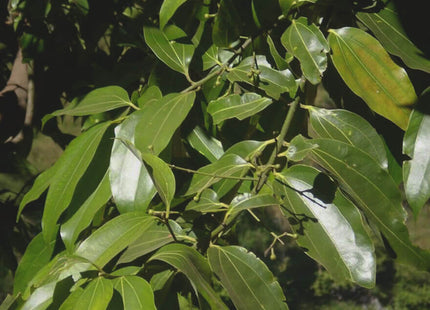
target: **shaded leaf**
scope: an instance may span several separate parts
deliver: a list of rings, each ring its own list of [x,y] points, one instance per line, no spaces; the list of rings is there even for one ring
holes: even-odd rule
[[[156,189],[150,176],[146,168],[138,157],[122,143],[122,139],[131,143],[135,142],[136,127],[141,118],[145,115],[145,111],[138,111],[133,113],[121,124],[115,128],[115,138],[112,149],[110,161],[109,175],[112,194],[115,202],[120,213],[136,211],[145,211],[151,201],[156,193]]]
[[[237,309],[288,309],[282,289],[266,265],[252,253],[241,247],[235,246],[211,246],[208,250],[208,258],[211,268],[221,281],[221,283],[228,293]]]
[[[297,20],[293,19],[291,24],[283,34],[281,38],[281,41],[284,47],[297,58],[299,59],[302,71],[305,77],[313,84],[318,84],[321,80],[322,73],[327,69],[327,57],[326,55],[329,50],[328,44],[325,38],[317,26],[313,24],[309,25],[306,18],[302,17]]]
[[[275,62],[278,69],[280,70],[284,70],[289,68],[289,64],[286,59],[285,59],[281,56],[276,48],[274,43],[270,35],[267,36],[267,41],[269,48],[271,54]]]
[[[389,53],[400,57],[407,66],[411,68],[421,70],[430,73],[430,60],[426,58],[423,52],[417,48],[414,44],[408,37],[402,25],[402,22],[392,2],[389,2],[383,9],[373,13],[358,12],[356,15],[360,21],[364,23],[368,27]]]
[[[190,186],[185,195],[189,195],[200,192],[207,188],[213,184],[219,181],[224,177],[229,177],[233,175],[238,172],[242,172],[245,168],[249,168],[251,166],[245,160],[238,156],[233,154],[229,154],[224,156],[220,159],[213,163],[203,167],[198,170],[198,173],[193,176]]]
[[[162,4],[159,13],[160,24],[160,28],[163,29],[164,27],[180,6],[188,0],[164,0]]]
[[[73,249],[74,245],[80,234],[83,230],[89,226],[98,210],[106,204],[109,200],[111,196],[110,186],[108,174],[106,173],[105,177],[104,177],[99,185],[93,193],[85,201],[75,214],[66,222],[62,225],[60,231],[61,237],[67,249]]]
[[[272,26],[277,19],[280,14],[280,8],[278,0],[252,0],[252,14],[255,22],[258,27],[266,26]]]
[[[251,116],[263,110],[272,103],[271,99],[263,97],[255,93],[246,93],[241,96],[236,94],[230,95],[226,97],[222,97],[216,100],[210,102],[207,108],[207,112],[212,116],[214,124],[218,124],[224,120],[232,118],[236,118],[242,120]]]
[[[220,141],[213,137],[208,135],[200,126],[196,126],[188,136],[187,135],[187,140],[192,147],[204,156],[211,162],[214,162],[220,158],[224,153],[223,147]]]
[[[297,242],[299,246],[306,249],[305,253],[313,258],[325,267],[333,277],[339,281],[349,280],[369,289],[375,285],[376,263],[373,244],[366,230],[359,210],[340,192],[329,178],[313,167],[296,165],[282,172],[280,176],[281,182],[276,182],[279,194],[283,199],[285,207],[289,210],[285,215],[294,219],[291,223],[294,230],[298,237]]]
[[[153,182],[156,188],[159,195],[166,207],[166,216],[168,219],[170,209],[170,205],[175,193],[176,184],[174,175],[169,166],[161,159],[156,156],[149,153],[145,153],[141,155],[144,162],[151,176]]]
[[[368,154],[353,146],[340,141],[325,139],[304,140],[300,135],[291,141],[287,157],[295,162],[295,152],[300,153],[304,147],[308,150],[308,154],[316,163],[329,172],[332,177],[338,181],[340,186],[364,212],[368,219],[375,224],[388,241],[399,262],[412,265],[418,268],[425,269],[430,269],[430,254],[423,250],[411,244],[405,223],[406,213],[402,207],[402,201],[399,189],[389,174]]]
[[[174,42],[169,41],[165,34],[160,30],[156,28],[148,27],[144,27],[144,37],[146,43],[160,60],[172,69],[183,74],[188,75],[188,68],[194,53],[195,49],[193,45],[189,44],[185,44]]]
[[[232,47],[233,43],[239,39],[240,31],[239,27],[240,23],[240,17],[234,5],[233,0],[221,0],[219,6],[218,12],[215,18],[212,33],[212,40],[215,45],[219,47],[223,47],[228,48]]]
[[[79,299],[76,300],[76,304],[74,305],[74,309],[91,310],[105,310],[107,307],[112,297],[113,293],[113,286],[111,281],[102,277],[97,277],[96,279],[92,280],[80,295]]]
[[[34,237],[27,247],[25,252],[19,264],[15,274],[14,281],[14,295],[24,292],[31,280],[39,271],[43,267],[48,264],[54,251],[55,240],[47,243],[43,237],[42,233],[40,233]]]
[[[59,310],[73,310],[77,309],[75,307],[78,301],[81,297],[82,293],[83,293],[84,289],[80,287],[79,287],[70,293],[70,294],[66,299],[61,306]]]
[[[337,30],[331,30],[328,39],[332,52],[332,59],[335,66],[342,78],[351,90],[363,99],[372,110],[388,119],[404,130],[406,129],[408,123],[410,111],[408,107],[415,103],[417,99],[413,86],[405,70],[394,63],[378,41],[370,35],[362,30],[355,28],[345,27]]]
[[[162,98],[162,94],[160,90],[157,86],[151,86],[144,90],[143,94],[139,97],[137,101],[140,108],[142,108],[144,105],[153,101],[157,101],[161,99]]]
[[[256,153],[261,152],[262,152],[269,143],[266,141],[244,140],[235,144],[228,149],[226,151],[223,156],[225,156],[230,154],[234,154],[239,156],[246,160],[250,160]]]
[[[132,242],[120,257],[117,264],[127,263],[132,261],[153,251],[158,249],[166,244],[174,241],[171,233],[166,226],[158,221],[152,221],[147,227],[143,234],[137,238],[134,242]],[[170,225],[172,229],[175,234],[179,234],[182,229],[176,222],[169,220]]]
[[[227,78],[232,82],[243,82],[259,88],[265,91],[268,96],[279,100],[280,95],[286,92],[289,92],[290,96],[294,96],[297,90],[297,84],[293,75],[287,68],[287,70],[279,71],[271,68],[271,65],[267,62],[266,57],[262,55],[255,56],[255,58],[251,56],[246,58],[237,66],[230,69]]]
[[[366,152],[378,162],[383,169],[388,169],[388,163],[384,143],[374,128],[364,119],[355,113],[342,109],[326,109],[310,106],[306,109],[308,109],[310,116],[310,120],[313,130],[313,137],[318,138],[328,138],[341,141],[352,145]]]
[[[192,211],[204,213],[209,212],[215,212],[226,211],[229,206],[219,201],[217,193],[210,189],[205,189],[198,198],[198,200],[192,200],[186,207],[185,211]]]
[[[195,291],[199,293],[209,304],[214,309],[227,309],[227,308],[218,295],[211,286],[211,272],[208,264],[205,258],[194,249],[185,245],[176,243],[164,246],[151,257],[149,261],[157,260],[161,260],[174,267],[184,274],[190,281]]]
[[[156,102],[152,102],[147,104],[142,108],[139,122],[136,127],[135,138],[135,144],[142,153],[149,152],[158,155],[168,144],[175,131],[186,117],[188,113],[193,105],[195,99],[195,95],[194,91],[189,93],[181,94],[173,93],[166,96]]]
[[[108,222],[98,229],[79,245],[75,252],[75,255],[86,259],[101,268],[122,250],[132,243],[145,232],[155,219],[155,218],[147,215],[141,212],[129,212],[116,217]]]
[[[429,146],[430,132],[430,115],[414,110],[411,115],[407,131],[406,131],[403,142],[403,153],[409,156],[411,159],[403,162],[403,176],[406,198],[413,211],[414,215],[417,216],[420,210],[430,197],[430,150]]]
[[[147,281],[140,277],[136,276],[123,276],[114,280],[114,289],[118,291],[121,294],[123,303],[124,310],[156,309],[154,299],[154,295],[152,289],[150,285]]]
[[[44,236],[47,241],[55,239],[57,220],[70,203],[74,194],[75,189],[81,177],[83,176],[92,160],[95,153],[110,123],[106,122],[95,126],[91,128],[86,132],[74,139],[68,146],[63,154],[55,164],[58,165],[57,172],[51,180],[51,185],[47,195],[45,206],[42,218],[42,228]]]

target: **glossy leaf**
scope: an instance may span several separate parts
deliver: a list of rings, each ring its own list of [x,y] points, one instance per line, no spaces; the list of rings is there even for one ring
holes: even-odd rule
[[[67,249],[73,249],[75,243],[78,238],[80,233],[86,228],[90,225],[95,215],[101,207],[102,207],[108,202],[111,197],[111,193],[109,179],[107,172],[104,178],[94,192],[85,201],[75,214],[66,222],[62,225],[60,231],[61,237]]]
[[[46,240],[49,241],[55,239],[56,227],[57,221],[63,212],[68,206],[72,200],[76,186],[90,164],[103,136],[111,123],[107,122],[93,127],[72,141],[67,148],[56,164],[58,168],[57,172],[51,181],[51,185],[47,195],[45,206],[42,219],[42,229]]]
[[[219,181],[224,177],[234,176],[233,175],[238,172],[242,172],[244,168],[251,167],[245,160],[238,156],[233,154],[229,154],[224,156],[219,160],[213,163],[203,167],[198,170],[198,173],[193,176],[190,186],[185,195],[189,195],[201,192],[213,184]]]
[[[212,116],[214,124],[218,124],[224,120],[232,118],[236,118],[242,120],[251,116],[263,110],[272,103],[271,99],[263,97],[255,93],[246,93],[241,96],[236,94],[230,95],[226,97],[222,97],[216,100],[210,102],[207,108],[207,112]]]
[[[140,277],[136,276],[123,276],[114,280],[114,289],[118,291],[122,297],[123,305],[123,310],[137,310],[156,309],[154,299],[154,295],[152,289],[150,285],[147,281]]]
[[[140,212],[130,212],[116,217],[108,222],[98,229],[79,245],[75,252],[75,255],[82,257],[101,268],[121,251],[136,240],[141,234],[147,230],[149,225],[156,219]]]
[[[140,108],[141,108],[146,104],[148,104],[153,101],[157,101],[161,99],[162,98],[162,94],[160,90],[157,86],[151,86],[144,90],[143,94],[139,97],[137,101]]]
[[[82,293],[83,293],[84,289],[80,287],[79,287],[70,293],[70,294],[66,299],[61,305],[59,309],[60,310],[75,310],[75,307],[78,301],[81,297]]]
[[[37,177],[33,185],[30,190],[26,193],[20,203],[17,215],[17,221],[20,216],[22,211],[27,204],[38,199],[46,190],[50,185],[53,178],[57,172],[59,165],[54,165],[43,172]]]
[[[217,65],[221,65],[221,63],[218,56],[219,50],[217,46],[213,45],[211,45],[202,56],[202,62],[203,62],[202,66],[203,71],[205,71]]]
[[[204,213],[209,212],[215,212],[226,211],[229,206],[219,201],[217,193],[210,189],[205,189],[198,198],[197,200],[192,200],[186,207],[185,211],[192,211]]]
[[[223,147],[220,141],[213,137],[208,135],[200,126],[196,126],[188,136],[187,135],[187,140],[192,147],[204,156],[211,162],[214,162],[220,158],[224,153]]]
[[[45,285],[36,288],[29,298],[25,302],[19,309],[22,310],[43,310],[47,309],[52,302],[53,299],[56,282],[52,282]]]
[[[228,149],[226,151],[223,156],[226,156],[230,154],[234,154],[239,156],[248,161],[257,153],[262,152],[268,144],[269,143],[262,141],[248,140],[244,140],[242,141],[237,143],[232,146]]]
[[[405,134],[403,142],[403,153],[409,156],[411,159],[403,162],[403,173],[405,192],[407,200],[413,211],[415,216],[417,216],[420,210],[430,197],[430,150],[429,146],[430,132],[430,115],[414,110],[411,116],[408,128]]]
[[[211,272],[208,264],[205,258],[194,249],[182,244],[177,243],[164,246],[151,257],[149,261],[158,260],[163,261],[179,270],[181,272],[189,279],[195,291],[199,293],[209,304],[214,309],[227,309],[227,308],[218,295],[211,286]]]
[[[174,175],[169,166],[161,159],[156,156],[149,153],[142,154],[142,158],[148,170],[150,175],[159,195],[166,207],[166,216],[168,217],[170,209],[170,205],[175,193],[176,184]]]
[[[407,66],[411,68],[421,70],[430,73],[430,60],[426,58],[423,52],[417,48],[414,44],[408,37],[404,29],[398,12],[396,12],[395,7],[392,2],[388,2],[387,6],[377,12],[368,13],[362,12],[357,13],[358,19],[368,27],[389,53],[400,57]]]
[[[306,108],[308,109],[310,116],[310,121],[313,131],[312,136],[316,138],[327,138],[341,141],[352,145],[366,152],[378,162],[383,169],[388,169],[388,163],[384,143],[374,128],[364,119],[358,115],[349,111],[342,109],[326,109],[310,106]]]
[[[287,16],[290,12],[291,9],[296,8],[304,4],[309,3],[314,3],[318,1],[319,0],[279,0],[279,4],[282,10],[283,15]]]
[[[252,253],[241,247],[235,246],[211,246],[208,250],[208,258],[211,268],[217,276],[238,310],[245,309],[288,309],[282,289],[266,265]]]
[[[105,310],[107,307],[113,295],[113,286],[111,281],[102,277],[98,277],[91,281],[85,288],[74,306],[74,309],[91,310]]]
[[[136,239],[133,243],[131,243],[118,260],[118,264],[127,263],[158,249],[166,244],[174,241],[171,233],[166,226],[158,221],[152,221],[147,227],[143,234]],[[177,223],[173,221],[169,221],[171,227],[173,232],[177,235],[179,235],[181,231],[181,227]]]
[[[297,84],[294,77],[290,71],[288,70],[279,71],[272,68],[270,64],[267,62],[266,57],[262,55],[259,55],[254,58],[253,56],[245,58],[238,66],[232,68],[226,77],[232,82],[243,82],[259,88],[266,92],[267,95],[275,99],[279,99],[280,95],[287,92],[293,97],[297,90]]]
[[[345,27],[337,30],[331,30],[328,39],[332,52],[332,59],[335,66],[344,81],[352,91],[363,99],[372,110],[388,119],[404,130],[406,129],[408,123],[410,111],[408,107],[415,103],[417,99],[414,89],[405,70],[394,63],[378,41],[361,29]]]
[[[237,196],[232,200],[230,209],[227,213],[227,216],[237,213],[243,210],[251,209],[270,206],[279,205],[279,201],[272,195],[268,194],[262,194],[252,195],[248,193]]]
[[[293,19],[291,24],[284,33],[281,38],[281,42],[288,52],[292,53],[295,57],[299,59],[301,68],[304,75],[312,84],[318,84],[321,80],[322,73],[327,69],[327,57],[326,55],[329,50],[328,44],[325,38],[317,26],[313,24],[309,25],[306,18],[302,17],[297,20]]]
[[[159,14],[160,24],[160,28],[163,29],[164,27],[180,6],[186,2],[188,0],[166,0],[162,3]]]
[[[168,144],[175,131],[186,117],[188,113],[193,105],[195,99],[195,95],[194,91],[189,93],[181,94],[173,93],[166,96],[156,102],[152,102],[147,104],[142,108],[139,122],[136,127],[135,138],[135,144],[142,153],[149,152],[158,155]]]
[[[281,56],[276,48],[274,43],[273,40],[269,34],[267,37],[267,41],[269,48],[271,54],[275,62],[278,69],[280,70],[284,70],[289,68],[289,64],[286,59],[285,59]]]
[[[48,243],[45,240],[42,233],[40,233],[34,237],[27,247],[25,252],[19,264],[15,274],[14,281],[14,295],[24,292],[27,286],[30,281],[39,271],[43,267],[48,264],[54,251],[55,241],[52,241]]]
[[[240,31],[239,27],[240,23],[240,17],[234,5],[234,0],[221,0],[219,6],[218,12],[215,18],[212,33],[212,41],[216,46],[221,47],[227,48],[232,47],[232,44],[239,39]]]
[[[340,281],[349,280],[368,288],[375,286],[376,262],[373,243],[366,230],[359,210],[339,191],[328,177],[312,167],[296,165],[280,173],[280,182],[275,181],[284,202],[285,207],[290,211],[284,214],[292,219],[290,223],[298,237],[297,242],[301,248],[306,249],[306,254],[312,257],[326,268],[334,278]]]
[[[122,88],[118,86],[108,86],[100,88],[94,90],[89,93],[81,100],[75,105],[71,105],[61,110],[56,111],[50,115],[54,116],[66,115],[81,116],[95,114],[104,112],[131,105],[131,103],[127,91]]]
[[[353,146],[340,141],[325,139],[304,140],[300,135],[291,141],[287,157],[293,161],[297,160],[296,154],[303,158],[303,152],[307,151],[309,157],[328,172],[332,177],[338,181],[340,186],[364,212],[371,222],[375,224],[388,241],[399,262],[412,265],[418,268],[426,269],[430,268],[430,254],[411,244],[405,223],[406,214],[401,204],[402,200],[399,189],[391,177],[370,155]]]
[[[174,42],[169,41],[165,34],[160,30],[156,28],[148,27],[144,27],[144,35],[146,43],[160,60],[172,69],[183,74],[188,75],[188,68],[194,53],[195,49],[193,45],[189,44],[185,44]]]
[[[136,211],[145,211],[151,201],[156,193],[156,189],[150,176],[146,168],[140,159],[135,156],[135,154],[122,143],[121,138],[132,143],[135,142],[135,130],[136,126],[145,113],[144,111],[137,111],[132,114],[121,124],[115,128],[115,140],[113,144],[110,162],[109,175],[111,187],[112,195],[120,213]]]

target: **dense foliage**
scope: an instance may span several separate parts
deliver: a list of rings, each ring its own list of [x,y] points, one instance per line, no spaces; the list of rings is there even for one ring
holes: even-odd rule
[[[11,0],[9,13],[26,61],[34,61],[34,77],[41,77],[39,105],[48,102],[36,112],[43,127],[67,148],[55,165],[40,174],[20,202],[17,221],[33,202],[45,198],[40,232],[29,243],[15,274],[13,294],[4,301],[3,307],[13,309],[195,309],[287,309],[288,293],[267,266],[274,266],[245,247],[244,223],[262,231],[271,244],[263,253],[275,262],[291,239],[339,283],[351,282],[365,288],[374,288],[377,269],[375,245],[382,245],[397,262],[430,272],[430,253],[412,244],[405,222],[409,213],[417,217],[430,196],[429,117],[425,101],[430,63],[419,41],[410,40],[396,1],[292,0],[210,0],[48,1]],[[82,133],[71,140],[59,137],[58,128],[69,117],[80,118]],[[322,274],[314,290],[324,296],[325,279]],[[65,105],[54,112],[52,108],[61,98]],[[404,209],[402,193],[408,203]]]

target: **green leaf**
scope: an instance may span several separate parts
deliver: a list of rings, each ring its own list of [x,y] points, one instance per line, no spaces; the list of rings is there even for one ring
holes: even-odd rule
[[[229,177],[234,175],[238,172],[243,172],[244,168],[248,168],[252,166],[239,156],[233,154],[229,154],[224,156],[220,159],[213,163],[203,167],[198,170],[198,173],[193,176],[190,186],[185,195],[190,195],[195,193],[199,193],[213,184],[219,181],[224,177]]]
[[[47,309],[52,302],[55,288],[57,283],[56,282],[52,282],[45,285],[36,288],[29,298],[25,302],[19,309],[22,310],[43,310]]]
[[[235,246],[211,246],[208,250],[208,259],[211,268],[221,281],[221,283],[227,291],[235,306],[238,310],[245,309],[288,309],[282,289],[266,265],[252,253],[241,247]]]
[[[291,9],[300,7],[301,5],[309,3],[315,3],[319,0],[279,0],[279,4],[282,10],[282,14],[285,16],[286,16],[290,13]]]
[[[139,122],[136,127],[135,138],[135,144],[142,153],[150,152],[157,156],[168,144],[174,133],[186,117],[188,113],[193,105],[196,96],[194,92],[182,94],[172,93],[164,97],[160,100],[156,102],[152,102],[147,104],[142,108]]]
[[[59,310],[73,310],[77,309],[75,307],[78,301],[81,297],[82,293],[83,293],[84,289],[80,287],[79,287],[70,293],[70,294],[62,304]]]
[[[85,201],[75,214],[66,222],[62,225],[60,231],[61,237],[67,249],[73,249],[74,245],[80,234],[83,230],[89,226],[98,210],[102,207],[108,202],[111,197],[110,184],[109,179],[107,172],[99,185],[95,190]]]
[[[174,175],[169,166],[161,159],[156,156],[149,153],[142,154],[142,158],[147,168],[159,195],[166,207],[166,216],[168,219],[170,209],[170,205],[175,193],[176,184]]]
[[[124,267],[117,269],[111,273],[109,274],[112,276],[118,277],[119,276],[132,276],[136,275],[141,271],[143,267],[135,266],[127,266],[125,267]]]
[[[204,156],[211,162],[214,162],[220,158],[224,153],[223,147],[220,141],[213,137],[208,135],[200,126],[196,126],[191,133],[187,136],[187,140],[192,147]]]
[[[55,240],[47,243],[43,237],[42,233],[40,233],[34,237],[27,247],[25,252],[19,264],[15,274],[14,281],[14,295],[24,292],[28,285],[30,281],[39,271],[43,267],[48,264],[54,251]]]
[[[226,216],[230,216],[243,210],[251,209],[270,206],[279,205],[279,201],[272,195],[268,194],[261,194],[253,195],[249,193],[245,193],[237,196],[232,200],[230,209],[228,211]]]
[[[164,0],[162,4],[159,12],[160,28],[163,29],[164,27],[180,6],[188,0]]]
[[[232,118],[236,118],[242,120],[251,116],[263,110],[272,103],[271,99],[263,97],[255,93],[246,93],[241,96],[235,94],[220,98],[216,100],[210,102],[207,108],[207,112],[212,116],[214,124],[218,124],[224,120]]]
[[[234,5],[233,0],[221,0],[219,6],[218,12],[215,18],[212,33],[212,40],[215,45],[219,47],[228,48],[233,47],[234,43],[239,39],[240,31],[239,27],[240,23],[240,17]]]
[[[248,161],[257,153],[262,152],[269,143],[264,141],[246,140],[244,140],[237,143],[232,146],[227,150],[226,151],[223,156],[229,155],[230,154],[234,154],[239,156]]]
[[[370,35],[362,30],[355,28],[345,27],[335,30],[331,30],[328,39],[332,52],[332,59],[335,66],[344,81],[353,92],[363,99],[372,110],[388,119],[404,130],[406,129],[408,123],[410,111],[408,107],[415,103],[417,99],[413,86],[405,70],[394,63],[378,41]]]
[[[211,45],[205,52],[202,57],[202,63],[203,61],[202,67],[203,71],[205,71],[217,65],[221,65],[221,63],[218,56],[219,52],[219,50],[217,46],[213,45]]]
[[[157,86],[151,86],[144,90],[143,94],[139,97],[137,101],[140,108],[141,108],[146,104],[148,104],[153,101],[157,101],[161,99],[162,98],[162,94],[160,90]]]
[[[319,138],[327,138],[341,141],[352,145],[366,152],[378,162],[383,169],[388,169],[388,163],[384,143],[374,128],[364,119],[355,113],[342,109],[326,109],[310,106],[306,109],[308,109],[310,116],[310,122],[313,130],[312,137]]]
[[[18,221],[22,211],[27,204],[33,201],[38,199],[45,191],[50,185],[53,177],[56,175],[59,165],[54,164],[54,165],[43,172],[37,177],[33,185],[30,190],[26,193],[20,203],[19,208],[17,215],[17,221]]]
[[[215,212],[226,211],[229,206],[225,204],[220,202],[219,201],[217,193],[210,189],[205,189],[198,198],[198,200],[192,200],[186,207],[185,211],[192,211],[204,213],[211,212]]]
[[[90,282],[86,288],[83,291],[80,296],[76,301],[76,304],[74,305],[74,309],[91,310],[105,310],[107,307],[113,295],[113,286],[111,280],[106,279],[102,277],[98,277]]]
[[[329,178],[313,167],[296,165],[279,174],[281,182],[275,182],[283,199],[285,207],[289,210],[285,215],[291,218],[290,224],[297,235],[297,244],[306,250],[306,254],[313,258],[325,267],[336,280],[340,281],[349,280],[369,289],[375,285],[376,263],[373,244],[366,230],[359,210],[340,192]]]
[[[275,62],[278,69],[280,70],[284,70],[289,68],[289,64],[286,59],[285,59],[281,56],[276,48],[274,43],[270,35],[267,36],[267,41],[269,48],[271,54]]]
[[[389,2],[383,9],[373,13],[358,12],[356,15],[360,21],[368,27],[389,53],[400,57],[407,66],[411,68],[421,70],[430,73],[430,60],[426,58],[423,52],[416,47],[408,37],[402,25],[402,22],[392,2]]]
[[[98,229],[79,245],[75,252],[75,255],[86,259],[101,268],[111,260],[112,258],[142,235],[148,228],[148,226],[156,219],[141,212],[129,212],[116,217],[108,222]]]
[[[417,216],[420,210],[430,197],[430,149],[429,145],[430,133],[430,115],[414,110],[411,115],[409,125],[404,137],[403,144],[403,153],[409,156],[411,159],[403,162],[403,175],[406,198],[413,211],[414,215]]]
[[[188,74],[188,68],[194,53],[195,49],[193,45],[189,44],[185,44],[174,42],[169,41],[165,34],[160,30],[156,28],[148,27],[144,27],[144,35],[146,43],[160,60],[172,69],[187,76]]]
[[[154,295],[152,289],[150,285],[147,281],[140,277],[136,276],[123,276],[114,280],[114,289],[118,291],[122,297],[123,304],[124,310],[156,309],[154,299]]]
[[[93,127],[72,141],[66,149],[56,164],[58,165],[57,172],[51,180],[51,185],[47,195],[46,202],[42,218],[42,229],[46,240],[49,241],[55,239],[57,221],[63,212],[69,205],[72,199],[76,187],[81,177],[83,176],[92,160],[95,153],[107,129],[111,124],[107,122]]]
[[[118,86],[109,86],[100,88],[94,90],[89,93],[81,100],[75,105],[71,105],[63,109],[55,111],[50,115],[55,116],[66,115],[81,116],[95,114],[104,112],[131,105],[131,102],[128,95],[127,91],[122,88]]]
[[[271,68],[271,65],[267,62],[266,57],[262,55],[255,56],[255,58],[251,56],[246,58],[237,66],[232,68],[227,75],[228,80],[232,82],[243,82],[259,88],[266,92],[267,95],[275,99],[279,99],[280,95],[286,92],[289,92],[290,96],[294,96],[297,90],[297,84],[292,73],[288,70],[279,71]]]
[[[405,223],[406,213],[402,207],[402,201],[399,189],[389,174],[370,155],[351,145],[340,141],[325,139],[314,139],[306,142],[313,145],[308,154],[316,163],[329,172],[332,177],[338,181],[340,186],[364,212],[368,219],[375,224],[388,241],[399,262],[412,265],[418,268],[430,269],[430,254],[411,244]],[[299,136],[291,141],[287,157],[295,162],[294,150],[300,154],[301,150],[303,137]]]
[[[171,233],[167,227],[163,224],[158,221],[152,221],[147,227],[144,233],[136,240],[128,246],[128,247],[120,257],[117,264],[128,263],[138,258],[158,249],[166,244],[174,241]],[[175,234],[179,234],[181,232],[181,228],[176,222],[169,220],[169,223],[172,229]]]
[[[110,175],[109,173],[112,195],[118,209],[121,213],[136,211],[145,211],[156,193],[156,189],[146,168],[140,159],[129,149],[122,143],[122,139],[134,144],[136,132],[135,129],[138,123],[145,115],[145,111],[138,111],[133,113],[121,124],[115,128],[115,139],[113,144],[110,161]]]
[[[297,58],[299,59],[302,71],[305,77],[313,84],[317,84],[321,81],[322,73],[327,69],[327,58],[326,54],[330,50],[327,42],[323,35],[317,26],[313,24],[309,25],[307,19],[303,17],[296,20],[293,19],[291,24],[283,34],[281,38],[281,41],[284,47]]]
[[[211,272],[208,264],[205,258],[194,249],[182,244],[177,243],[165,246],[155,253],[148,261],[159,260],[165,262],[174,267],[184,274],[190,281],[195,291],[199,293],[209,304],[214,309],[227,309],[227,308],[218,295],[211,286]]]
[[[252,14],[255,22],[258,27],[266,26],[272,26],[277,19],[280,14],[280,8],[278,0],[252,0]]]

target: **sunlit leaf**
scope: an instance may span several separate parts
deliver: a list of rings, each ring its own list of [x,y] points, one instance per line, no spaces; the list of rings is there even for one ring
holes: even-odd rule
[[[196,126],[191,133],[187,136],[187,140],[193,148],[206,157],[210,162],[214,162],[220,158],[224,153],[223,147],[220,141],[208,135],[200,126]]]
[[[237,196],[232,200],[230,208],[226,215],[232,215],[239,212],[243,210],[258,208],[276,205],[280,203],[273,195],[267,194],[262,194],[252,195],[248,193]]]
[[[298,245],[306,250],[306,254],[312,257],[326,268],[334,278],[340,281],[349,280],[368,288],[375,286],[376,264],[373,244],[364,226],[363,220],[359,211],[336,187],[334,183],[326,176],[313,167],[296,165],[280,173],[280,181],[275,181],[278,192],[283,199],[285,207],[290,211],[283,213],[291,219],[290,223],[296,234]]]
[[[188,246],[177,243],[164,246],[150,258],[150,261],[157,260],[163,261],[174,267],[184,274],[190,281],[195,291],[205,299],[213,309],[227,309],[227,308],[218,295],[211,286],[211,272],[208,264],[205,258],[194,249]]]
[[[291,141],[287,155],[290,160],[297,161],[296,153],[301,154],[298,158],[306,156],[300,153],[306,148],[307,155],[323,168],[338,182],[340,186],[364,212],[370,221],[375,224],[388,241],[390,246],[396,254],[397,260],[401,263],[409,264],[418,268],[426,269],[430,268],[430,253],[412,245],[405,222],[406,218],[406,213],[402,207],[402,201],[399,189],[391,177],[370,155],[351,145],[337,140],[323,139],[304,140],[300,135]]]
[[[132,114],[121,124],[115,128],[115,140],[113,144],[110,161],[109,176],[113,198],[120,212],[122,213],[134,211],[145,211],[151,201],[156,193],[156,189],[146,168],[136,155],[123,144],[121,138],[131,143],[135,142],[136,126],[140,120],[145,115],[145,111],[137,111]]]
[[[363,99],[372,110],[388,119],[404,130],[406,129],[408,123],[410,111],[408,107],[415,103],[417,99],[413,86],[405,70],[394,63],[378,41],[370,35],[362,30],[355,28],[345,27],[335,30],[331,30],[328,39],[332,52],[332,59],[335,66],[344,81],[352,91]]]
[[[305,77],[313,84],[317,84],[321,81],[321,77],[327,66],[327,58],[326,53],[330,50],[327,42],[323,35],[317,26],[313,24],[309,25],[307,19],[302,17],[297,20],[293,19],[291,24],[284,33],[281,38],[282,43],[288,52],[292,53],[300,62],[301,68]]]
[[[407,66],[411,68],[421,70],[430,73],[430,59],[426,58],[423,52],[417,48],[414,44],[408,37],[403,27],[402,22],[393,2],[388,2],[387,6],[377,12],[368,13],[364,12],[358,12],[356,17],[368,27],[389,53],[400,57]]]
[[[407,200],[413,211],[415,216],[417,216],[420,210],[430,197],[430,147],[429,143],[430,135],[430,115],[414,110],[411,116],[408,128],[405,134],[403,142],[403,153],[409,156],[411,159],[403,162],[403,173],[405,192]]]
[[[135,144],[142,153],[149,152],[158,155],[168,144],[175,131],[186,117],[194,102],[195,96],[194,92],[182,94],[172,93],[164,97],[159,101],[146,104],[141,111],[139,122],[136,127],[135,136]]]
[[[124,310],[137,310],[156,309],[155,305],[153,292],[151,287],[149,283],[141,277],[135,276],[123,276],[114,280],[114,289],[119,292],[122,298]]]
[[[225,288],[237,309],[288,309],[282,289],[266,265],[252,253],[241,247],[235,246],[211,246],[208,250],[208,258],[211,268],[220,279],[221,283]]]
[[[74,309],[91,310],[105,310],[107,307],[112,297],[113,293],[113,286],[111,281],[102,277],[97,277],[96,279],[92,280],[80,295],[79,299],[76,300],[76,304],[74,305]]]
[[[289,65],[286,59],[285,59],[281,56],[276,48],[274,43],[273,40],[269,34],[267,37],[267,42],[269,46],[270,52],[275,62],[278,69],[280,70],[284,70],[289,68]]]
[[[235,94],[220,98],[216,100],[210,102],[207,108],[208,113],[212,116],[214,124],[218,124],[224,120],[232,118],[236,118],[242,120],[251,116],[261,111],[271,104],[272,100],[268,98],[262,97],[255,93],[246,93],[241,96]]]
[[[209,212],[213,212],[226,211],[229,206],[219,201],[217,193],[210,189],[205,189],[198,198],[197,200],[192,200],[186,207],[185,211],[192,211],[204,213]]]

